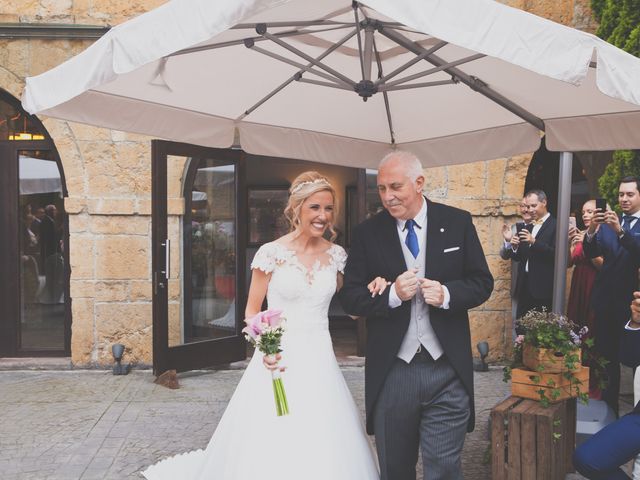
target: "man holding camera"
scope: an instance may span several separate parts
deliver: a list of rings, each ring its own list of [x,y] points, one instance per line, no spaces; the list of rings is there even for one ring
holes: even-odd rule
[[[531,224],[532,220],[532,214],[528,210],[525,197],[523,197],[519,205],[519,209],[521,221],[512,225],[504,224],[502,228],[502,234],[504,241],[499,252],[500,257],[504,260],[511,260],[511,282],[510,291],[512,302],[513,337],[515,338],[515,321],[517,318],[517,292],[518,264],[514,258],[515,253],[512,248],[511,239],[516,235],[519,228]]]
[[[518,303],[516,317],[519,318],[529,311],[545,309],[551,312],[553,291],[553,274],[555,255],[555,242],[556,222],[547,209],[547,197],[544,191],[535,189],[525,193],[525,203],[527,211],[531,216],[532,221],[530,225],[518,224],[517,234],[512,236],[511,240],[512,252],[511,257],[518,262],[518,273],[516,289]]]
[[[618,415],[618,399],[620,379],[619,354],[620,335],[624,324],[628,319],[630,314],[629,305],[638,286],[638,269],[640,265],[640,184],[640,178],[631,176],[622,178],[619,183],[618,200],[623,214],[620,218],[614,211],[608,210],[602,200],[597,199],[596,210],[583,242],[584,254],[591,259],[602,255],[604,260],[602,268],[596,277],[592,293],[592,303],[596,318],[596,334],[595,343],[596,351],[610,362],[606,367],[608,385],[602,393],[602,397]]]

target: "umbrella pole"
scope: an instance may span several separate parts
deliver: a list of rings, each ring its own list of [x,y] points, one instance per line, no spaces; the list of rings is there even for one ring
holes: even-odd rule
[[[569,152],[562,152],[560,156],[560,163],[558,185],[558,199],[557,220],[556,239],[553,292],[553,312],[564,314],[565,308],[566,282],[566,271],[568,263],[568,255],[569,251],[568,238],[570,207],[572,174],[572,167],[573,153]]]

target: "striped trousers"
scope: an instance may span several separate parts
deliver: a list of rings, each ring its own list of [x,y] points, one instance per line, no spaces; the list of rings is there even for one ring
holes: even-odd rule
[[[435,362],[423,347],[409,364],[400,359],[396,360],[387,376],[373,412],[376,443],[381,471],[381,480],[415,480],[419,448],[422,456],[424,480],[462,480],[461,457],[469,416],[469,396],[445,355]]]

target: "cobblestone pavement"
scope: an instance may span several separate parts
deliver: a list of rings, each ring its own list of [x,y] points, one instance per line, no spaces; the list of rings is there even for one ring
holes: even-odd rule
[[[172,390],[155,385],[150,371],[134,371],[126,376],[114,376],[108,371],[4,371],[0,372],[0,476],[1,480],[43,479],[140,479],[139,471],[166,456],[206,446],[241,375],[243,370],[225,370],[194,372],[180,375],[181,389]],[[475,373],[477,428],[466,439],[463,464],[466,479],[490,479],[490,466],[484,461],[488,445],[487,422],[490,409],[508,394],[508,386],[501,381],[501,367],[492,367],[488,373]],[[342,370],[358,405],[363,411],[364,397],[363,367],[345,366]]]

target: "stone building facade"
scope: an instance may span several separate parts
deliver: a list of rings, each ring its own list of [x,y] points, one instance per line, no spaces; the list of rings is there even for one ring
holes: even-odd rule
[[[71,360],[77,366],[105,365],[112,362],[110,346],[115,342],[127,344],[129,361],[150,365],[152,359],[151,206],[151,169],[150,138],[124,132],[103,129],[42,117],[43,123],[56,145],[63,166],[68,196],[64,201],[69,227],[70,292],[72,311]],[[507,352],[511,337],[510,264],[501,260],[498,255],[501,241],[500,226],[514,220],[532,154],[463,165],[426,169],[426,192],[432,199],[469,210],[472,214],[496,282],[494,292],[489,301],[471,313],[472,342],[488,339],[491,351],[490,360],[500,360]],[[162,4],[163,0],[0,0],[0,22],[7,24],[63,24],[112,26]],[[20,38],[0,38],[0,88],[17,98],[21,96],[25,78],[48,70],[82,51],[90,44],[91,40]],[[507,4],[570,26],[589,31],[596,30],[587,0],[505,0]],[[177,167],[173,178],[178,183],[184,173]],[[170,287],[170,296],[174,294],[179,282],[174,281]],[[183,207],[176,203],[174,215]]]

